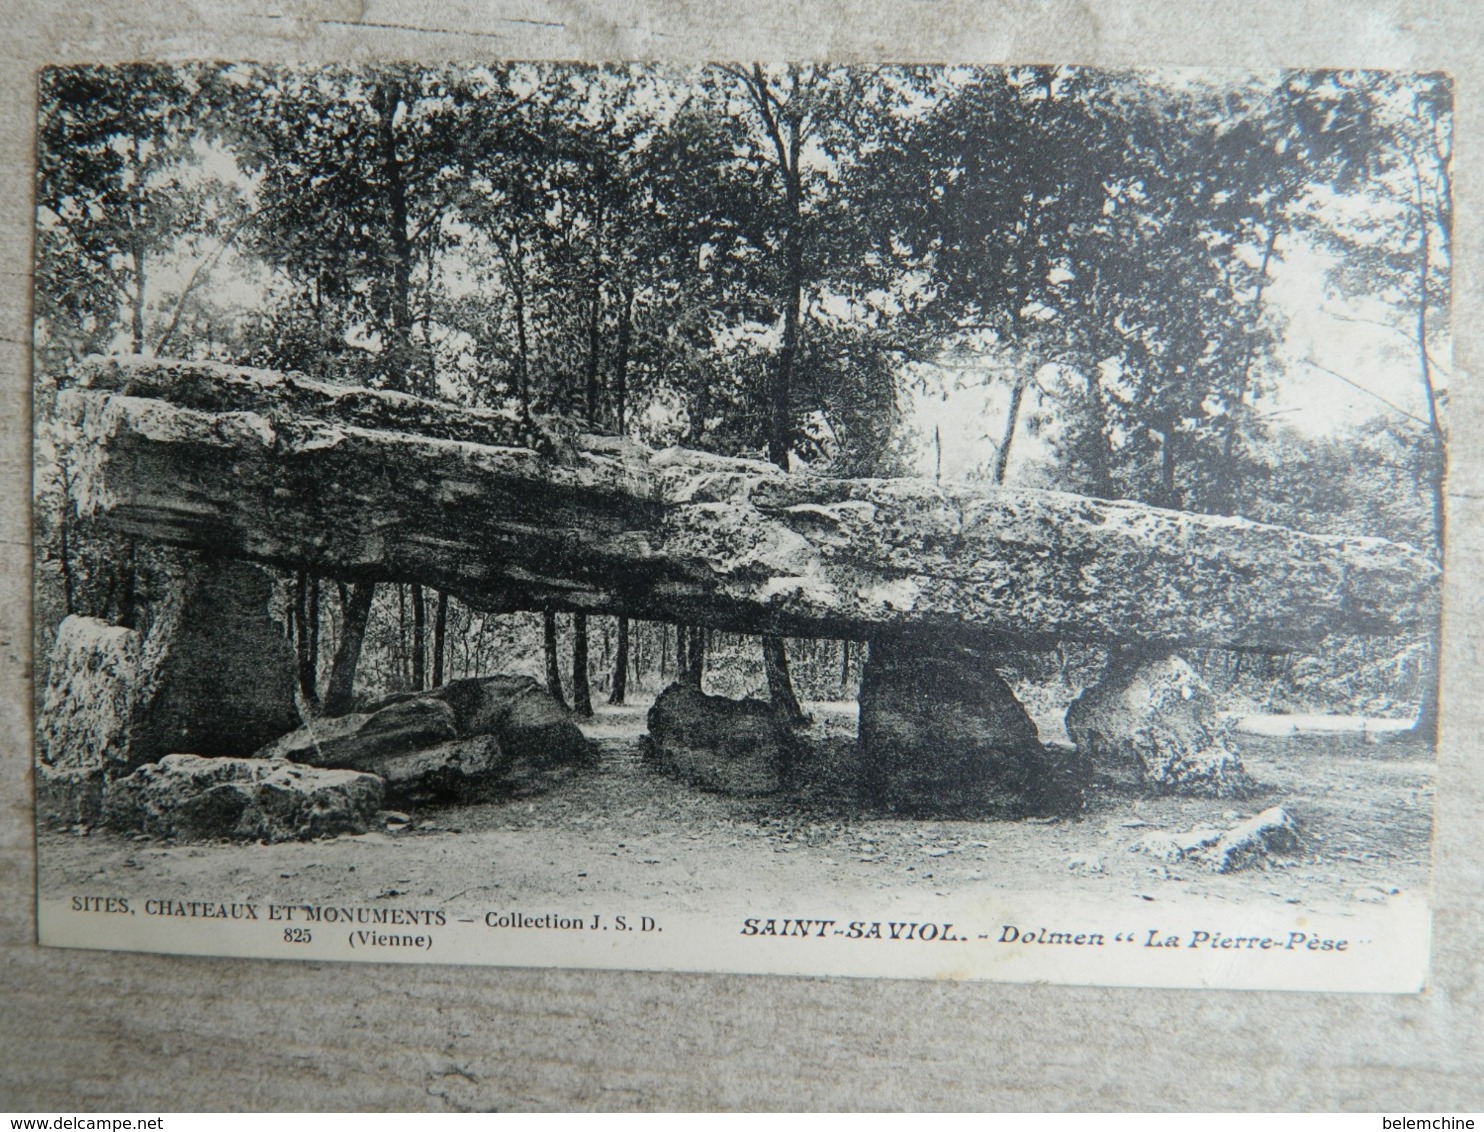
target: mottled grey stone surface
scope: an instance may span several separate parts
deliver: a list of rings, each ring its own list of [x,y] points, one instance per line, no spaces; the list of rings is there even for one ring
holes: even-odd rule
[[[386,580],[416,578],[482,608],[557,608],[675,618],[728,631],[850,638],[911,631],[931,641],[945,631],[995,641],[1175,642],[1186,646],[1279,649],[1306,646],[1332,632],[1389,635],[1434,623],[1439,571],[1420,551],[1380,539],[1323,537],[1254,522],[1013,486],[938,483],[926,478],[832,479],[676,447],[654,452],[634,442],[581,435],[553,451],[549,437],[527,448],[502,444],[504,420],[384,391],[322,385],[297,375],[134,357],[82,362],[56,402],[73,477],[68,494],[80,513],[120,534]]]
[[[648,739],[651,758],[664,771],[699,788],[739,796],[766,795],[779,789],[784,781],[790,737],[767,701],[756,699],[735,700],[705,694],[687,683],[675,683],[663,691],[648,712]]]
[[[374,775],[347,770],[327,770],[274,760],[172,754],[108,785],[104,798],[104,818],[111,827],[188,841],[224,840],[272,842],[367,832],[384,800],[383,782]]]

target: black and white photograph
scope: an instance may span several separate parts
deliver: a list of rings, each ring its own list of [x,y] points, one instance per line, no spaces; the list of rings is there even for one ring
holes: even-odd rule
[[[283,958],[1409,993],[1427,984],[1451,339],[1452,85],[1447,74],[1382,71],[716,63],[271,64],[203,62],[55,66],[38,75],[33,345],[37,908],[41,942],[58,946]]]

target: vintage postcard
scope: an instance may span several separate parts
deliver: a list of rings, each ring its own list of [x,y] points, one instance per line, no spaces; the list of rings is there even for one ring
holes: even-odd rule
[[[1450,338],[1452,85],[1444,74],[729,64],[593,66],[515,62],[472,66],[185,64],[56,67],[39,75],[35,292],[36,761],[39,934],[46,945],[234,956],[1407,993],[1426,983]]]

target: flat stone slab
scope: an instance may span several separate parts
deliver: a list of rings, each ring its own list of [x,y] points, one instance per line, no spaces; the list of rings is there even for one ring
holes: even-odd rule
[[[172,754],[109,784],[103,799],[104,818],[109,826],[184,840],[237,840],[277,842],[365,832],[373,827],[385,796],[381,778],[357,771],[311,768],[279,760],[204,757],[188,754]]]
[[[358,768],[384,780],[387,803],[407,807],[451,803],[467,803],[481,800],[498,787],[511,771],[512,760],[502,749],[498,740],[490,734],[441,743],[413,751],[384,754],[365,759]]]
[[[388,802],[413,807],[542,792],[596,761],[597,754],[568,711],[538,682],[527,676],[496,675],[455,681],[427,691],[394,695],[351,715],[313,719],[256,752],[260,759],[287,759],[299,764],[368,772],[384,780]]]
[[[455,739],[458,735],[452,710],[444,703],[423,699],[414,699],[392,704],[373,712],[315,719],[269,743],[256,753],[257,758],[284,759],[310,766],[368,770],[368,764],[387,757],[405,754]]]
[[[1423,553],[1382,540],[1315,536],[1250,522],[1026,489],[957,486],[918,479],[844,480],[785,473],[769,464],[677,449],[658,452],[549,421],[532,440],[508,417],[385,392],[318,383],[296,375],[148,358],[105,358],[78,364],[58,397],[59,430],[73,468],[73,504],[115,531],[350,578],[422,581],[488,610],[546,607],[676,620],[733,631],[870,640],[884,631],[934,637],[947,632],[1033,646],[1068,639],[1105,643],[1154,642],[1276,651],[1308,645],[1329,633],[1396,635],[1432,626],[1441,574]]]

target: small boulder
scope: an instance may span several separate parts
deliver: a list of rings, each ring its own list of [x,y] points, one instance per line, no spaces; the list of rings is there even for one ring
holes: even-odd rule
[[[1226,831],[1210,851],[1210,868],[1219,873],[1228,873],[1255,868],[1266,868],[1271,855],[1297,855],[1302,849],[1299,828],[1283,807],[1275,805]]]
[[[1147,835],[1135,844],[1133,848],[1166,862],[1172,863],[1191,858],[1198,858],[1218,843],[1223,833],[1218,829],[1196,828],[1184,833],[1156,833]]]
[[[597,753],[578,726],[572,712],[557,701],[543,684],[528,676],[499,674],[487,677],[455,680],[426,692],[398,694],[374,705],[381,710],[412,703],[434,703],[450,711],[455,736],[462,738],[493,734],[511,762],[527,762],[538,769],[592,762]]]
[[[457,739],[414,751],[379,755],[363,760],[357,769],[375,774],[384,780],[387,802],[412,807],[434,803],[474,801],[504,777],[511,761],[493,735],[483,735],[465,739]]]
[[[1221,714],[1213,692],[1189,664],[1178,656],[1131,653],[1113,658],[1101,682],[1086,690],[1068,708],[1065,725],[1075,744],[1092,760],[1096,770],[1116,782],[1166,793],[1216,797],[1244,797],[1255,789],[1231,740],[1232,726]]]
[[[279,760],[243,758],[210,758],[174,753],[110,784],[102,803],[106,822],[116,828],[187,840],[287,841],[366,831],[373,826],[384,799],[383,782],[376,776],[354,771],[311,768]]]
[[[734,699],[707,695],[688,683],[675,683],[663,691],[648,712],[649,754],[663,771],[705,790],[736,796],[754,796],[772,793],[781,788],[791,739],[769,703],[756,699]]]
[[[281,758],[309,766],[372,770],[371,764],[388,757],[411,753],[458,738],[454,712],[444,703],[424,697],[397,702],[371,712],[316,719],[268,744],[256,753],[256,757],[268,759]]]

